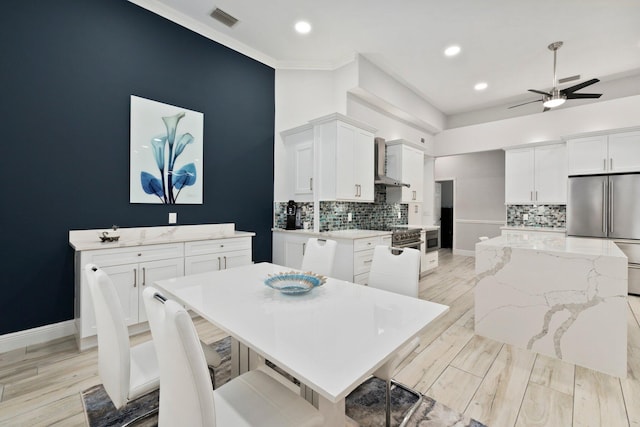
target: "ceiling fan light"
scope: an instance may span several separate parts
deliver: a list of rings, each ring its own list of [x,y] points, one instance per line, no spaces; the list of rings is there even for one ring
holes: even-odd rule
[[[566,100],[565,98],[560,97],[558,98],[550,98],[546,100],[543,102],[543,106],[547,108],[554,108],[559,106],[563,104]]]

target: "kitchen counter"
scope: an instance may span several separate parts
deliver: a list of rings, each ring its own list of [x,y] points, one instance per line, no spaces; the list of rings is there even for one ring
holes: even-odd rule
[[[253,232],[236,231],[234,223],[225,223],[223,224],[181,225],[171,226],[118,228],[119,240],[114,242],[102,242],[99,237],[103,231],[113,232],[113,229],[69,230],[69,244],[77,251],[127,247],[169,243],[239,237],[256,236]]]
[[[273,232],[280,232],[311,237],[315,237],[327,239],[346,239],[351,240],[365,238],[387,236],[389,236],[393,233],[390,231],[368,230],[351,229],[353,230],[339,230],[323,232],[315,232],[312,230],[288,230],[275,228],[271,228]]]
[[[522,232],[510,233],[476,244],[475,330],[476,334],[524,348],[611,375],[626,377],[627,337],[627,257],[611,240],[567,237],[559,233]]]

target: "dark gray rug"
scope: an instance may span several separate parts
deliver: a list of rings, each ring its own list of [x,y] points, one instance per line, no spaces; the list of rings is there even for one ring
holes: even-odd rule
[[[159,395],[157,390],[128,403],[125,407],[117,411],[101,384],[85,390],[81,393],[89,427],[112,427],[121,426],[140,416],[157,408]],[[364,427],[384,426],[385,382],[376,378],[371,378],[356,389],[346,398],[346,414]],[[435,401],[427,396],[423,396],[423,401],[407,423],[407,427],[487,427],[483,424],[463,415]],[[392,425],[398,426],[407,412],[416,400],[415,396],[398,387],[392,387]],[[214,347],[223,357],[223,364],[215,370],[215,384],[219,387],[230,379],[230,339],[226,338],[214,343]],[[135,427],[157,427],[157,415],[153,415],[135,423]],[[298,381],[289,377],[293,382]]]

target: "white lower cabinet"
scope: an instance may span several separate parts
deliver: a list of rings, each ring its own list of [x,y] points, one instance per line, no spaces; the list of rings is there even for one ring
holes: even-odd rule
[[[391,234],[380,236],[355,239],[327,237],[337,241],[336,256],[334,264],[334,272],[333,277],[339,279],[366,285],[373,257],[373,250],[376,245],[391,245]],[[300,269],[306,244],[310,236],[293,232],[273,231],[273,263],[295,269]]]
[[[156,281],[191,274],[249,264],[252,262],[251,251],[251,237],[235,238],[118,248],[101,249],[77,251],[75,256],[76,312],[77,337],[80,351],[97,345],[95,316],[84,269],[85,265],[91,263],[101,268],[108,274],[114,285],[124,312],[126,325],[130,327],[130,333],[136,333],[147,329],[147,318],[142,297],[144,289]]]
[[[223,239],[207,241],[185,242],[185,256],[184,260],[185,268],[185,274],[194,274],[212,271],[222,270],[239,266],[246,265],[251,263],[251,240],[248,238],[232,238],[228,239]]]

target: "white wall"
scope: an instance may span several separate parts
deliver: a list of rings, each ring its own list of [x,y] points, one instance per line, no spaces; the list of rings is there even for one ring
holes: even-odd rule
[[[560,140],[568,136],[583,133],[640,126],[640,94],[591,104],[508,119],[452,129],[445,130],[435,136],[435,156],[442,156],[491,150],[534,142]]]
[[[434,139],[432,135],[422,130],[403,122],[381,110],[354,96],[348,96],[347,101],[347,115],[363,122],[369,124],[377,129],[376,136],[383,137],[388,141],[392,140],[401,139],[422,145],[421,139],[425,139],[424,148],[426,152],[434,152]]]
[[[500,150],[435,158],[434,177],[435,181],[453,179],[455,187],[454,214],[454,240],[453,245],[454,253],[472,255],[475,249],[475,244],[480,236],[496,236],[500,234],[500,226],[504,225],[505,217],[504,192],[504,152]]]

